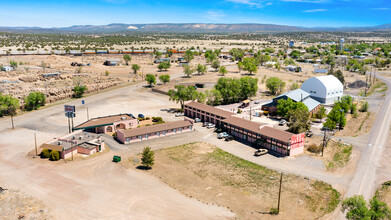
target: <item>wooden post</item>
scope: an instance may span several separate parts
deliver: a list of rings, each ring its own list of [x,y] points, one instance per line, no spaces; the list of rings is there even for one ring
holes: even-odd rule
[[[36,133],[35,131],[34,136],[35,142],[35,146],[36,156],[38,156],[37,146]]]
[[[283,173],[281,171],[280,180],[280,184],[279,188],[278,201],[277,214],[279,214],[280,208],[280,200],[281,196],[282,182]]]
[[[68,121],[69,133],[71,133],[70,120],[68,116]]]
[[[11,118],[12,128],[14,131],[14,123],[13,118],[13,114],[11,114]]]

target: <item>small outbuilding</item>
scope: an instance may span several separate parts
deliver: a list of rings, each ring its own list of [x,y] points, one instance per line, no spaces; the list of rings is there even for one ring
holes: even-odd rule
[[[13,69],[13,67],[11,66],[2,66],[1,69],[2,71],[6,71],[6,72],[14,70]]]
[[[302,84],[301,89],[310,94],[311,97],[316,100],[323,104],[328,105],[334,104],[334,102],[340,100],[340,99],[343,95],[343,85],[335,76],[331,75],[327,75],[323,76],[313,77],[307,80]]]

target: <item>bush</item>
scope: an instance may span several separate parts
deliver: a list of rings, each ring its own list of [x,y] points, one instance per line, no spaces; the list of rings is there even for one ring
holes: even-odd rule
[[[279,214],[279,212],[277,208],[270,208],[270,213],[271,215],[275,215]]]
[[[45,148],[46,149],[43,149],[40,155],[41,158],[49,158],[50,156],[50,151],[49,150]]]
[[[46,98],[44,94],[41,92],[31,92],[25,99],[25,109],[29,111],[33,110],[37,110],[39,107],[44,106],[46,102]]]
[[[313,144],[309,146],[307,150],[312,153],[320,153],[322,150],[322,145],[319,145]]]
[[[152,122],[156,122],[163,121],[162,117],[152,117]]]
[[[76,85],[73,89],[74,94],[73,97],[75,98],[79,98],[83,97],[83,95],[87,89],[87,87],[85,85],[83,86]]]
[[[364,102],[361,107],[360,110],[362,112],[367,112],[369,108],[369,106],[368,102]]]
[[[50,153],[50,160],[53,161],[58,161],[60,159],[60,155],[58,151],[56,150],[52,150]]]
[[[146,120],[150,120],[150,117],[146,117]]]
[[[241,114],[242,112],[241,108],[240,110],[239,108],[237,111],[238,114]]]

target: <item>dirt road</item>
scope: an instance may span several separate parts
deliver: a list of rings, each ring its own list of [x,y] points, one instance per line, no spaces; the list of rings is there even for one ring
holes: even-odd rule
[[[222,219],[234,217],[234,214],[225,208],[216,206],[208,205],[187,197],[166,185],[158,179],[147,174],[138,173],[111,162],[112,152],[104,155],[86,160],[61,164],[39,162],[26,157],[27,152],[34,148],[34,132],[37,132],[38,144],[63,134],[67,133],[67,122],[63,111],[63,105],[59,105],[15,117],[16,130],[10,130],[10,119],[0,119],[0,185],[7,188],[18,189],[45,202],[52,213],[57,219]],[[149,92],[143,93],[137,91],[145,89],[138,85],[134,85],[85,98],[90,111],[90,117],[96,117],[100,115],[115,114],[122,112],[164,116],[167,120],[171,120],[173,116],[166,112],[160,110],[176,104],[168,101],[167,97]],[[76,105],[77,113],[76,124],[86,120],[85,108],[81,104],[79,99],[69,103]]]

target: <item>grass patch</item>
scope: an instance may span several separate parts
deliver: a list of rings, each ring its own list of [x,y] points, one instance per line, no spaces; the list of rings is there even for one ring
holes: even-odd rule
[[[148,172],[158,177],[164,182],[188,196],[210,204],[217,204],[228,208],[237,214],[238,219],[255,219],[270,218],[270,214],[277,206],[277,202],[280,176],[278,172],[248,161],[224,151],[210,144],[204,143],[193,143],[155,151],[155,166]],[[281,208],[279,217],[286,219],[295,216],[300,219],[315,219],[333,211],[339,202],[340,195],[328,184],[322,182],[305,179],[297,176],[288,174],[283,176]],[[131,159],[132,167],[140,165]]]
[[[337,151],[334,154],[331,161],[327,164],[327,169],[330,170],[342,167],[344,167],[349,161],[350,156],[352,152],[352,147],[351,145],[347,145],[339,144],[335,147],[337,147]]]
[[[368,89],[365,97],[367,97],[375,93],[382,93],[387,91],[388,89],[387,85],[383,81],[377,80],[376,79],[375,84],[372,85],[371,88]],[[361,96],[363,96],[365,93],[366,92],[362,91],[358,94]]]

